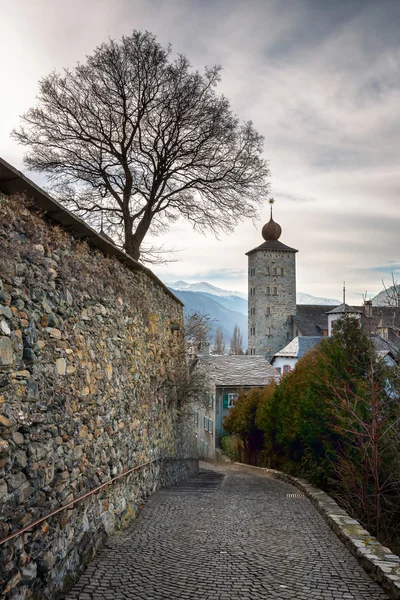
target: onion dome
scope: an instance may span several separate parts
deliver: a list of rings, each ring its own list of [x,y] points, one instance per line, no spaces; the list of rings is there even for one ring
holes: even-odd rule
[[[270,218],[269,222],[264,225],[262,229],[262,235],[265,241],[274,241],[278,240],[281,234],[282,230],[280,225],[273,220],[272,215],[272,207],[274,200],[270,198],[269,202],[271,206],[271,211]]]

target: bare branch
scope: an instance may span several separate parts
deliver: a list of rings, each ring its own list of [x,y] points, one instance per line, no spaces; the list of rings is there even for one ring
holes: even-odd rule
[[[215,233],[232,230],[241,219],[253,218],[269,192],[269,170],[263,155],[263,138],[255,130],[251,122],[241,124],[232,111],[226,97],[217,94],[216,87],[220,81],[220,67],[205,68],[204,73],[192,70],[188,59],[180,54],[175,60],[170,60],[170,48],[163,48],[151,33],[134,31],[130,36],[100,45],[85,62],[61,74],[54,72],[40,81],[38,104],[23,116],[21,127],[13,132],[13,136],[28,149],[24,162],[30,170],[45,172],[56,196],[84,218],[95,212],[103,213],[104,228],[120,239],[127,252],[135,258],[147,258],[141,247],[146,235],[159,229],[161,221],[166,227],[182,215],[195,229]]]

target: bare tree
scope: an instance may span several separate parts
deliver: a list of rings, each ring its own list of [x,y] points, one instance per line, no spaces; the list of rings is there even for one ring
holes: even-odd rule
[[[207,347],[208,349],[210,344],[211,324],[210,315],[196,311],[193,311],[185,315],[185,337],[188,356],[192,357],[203,351]]]
[[[241,355],[243,354],[243,350],[242,345],[243,345],[242,338],[242,334],[238,325],[235,325],[232,337],[230,343],[230,353],[233,355]]]
[[[392,273],[392,285],[388,287],[382,279],[382,282],[386,296],[384,304],[400,308],[400,281],[395,280],[394,273]]]
[[[171,61],[170,48],[163,48],[152,33],[135,31],[118,42],[112,40],[99,46],[85,62],[61,74],[54,72],[40,81],[38,104],[22,117],[22,126],[13,132],[13,137],[29,149],[24,160],[28,169],[47,174],[56,196],[98,228],[102,217],[104,230],[136,260],[141,256],[143,241],[148,232],[157,233],[166,229],[170,223],[182,216],[200,231],[230,231],[242,218],[254,218],[258,206],[267,198],[269,173],[266,161],[262,158],[263,138],[255,130],[251,122],[241,124],[231,109],[227,98],[215,92],[220,79],[220,67],[205,68],[204,73],[193,71],[187,58],[182,55]]]
[[[213,351],[214,354],[219,354],[223,355],[225,352],[225,343],[224,341],[222,327],[219,325],[216,330]]]

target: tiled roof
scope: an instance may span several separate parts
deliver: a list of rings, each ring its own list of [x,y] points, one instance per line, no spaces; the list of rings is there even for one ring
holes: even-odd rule
[[[334,308],[326,305],[297,305],[297,309],[296,314],[293,319],[300,333],[304,336],[319,336],[323,331],[328,329],[328,323],[327,310]]]
[[[378,335],[373,335],[372,340],[378,354],[383,357],[390,355],[395,358],[398,357],[398,348],[394,345],[380,336]]]
[[[297,358],[300,359],[306,352],[319,343],[323,337],[321,336],[298,336],[293,339],[288,345],[274,355],[274,359],[276,357]]]
[[[220,355],[207,355],[198,358],[198,365],[209,377],[218,386],[231,386],[235,387],[258,386],[265,386],[270,382],[271,378],[277,379],[277,374],[273,368],[263,356],[256,356],[234,355],[230,356]]]
[[[367,317],[362,306],[349,306],[346,312],[357,311],[361,313],[361,326],[365,333],[377,333],[378,328],[389,328],[389,341],[395,346],[400,346],[400,308],[387,306],[372,306],[372,317]],[[302,336],[317,336],[322,334],[324,330],[328,330],[328,313],[334,311],[339,307],[332,307],[325,305],[297,305],[297,310],[293,320]]]
[[[356,308],[352,307],[345,303],[343,303],[338,306],[328,311],[327,314],[359,314],[363,311],[361,311]]]
[[[281,252],[298,252],[298,250],[289,247],[282,243],[278,240],[270,240],[263,243],[259,246],[253,249],[246,253],[247,256],[259,250],[269,250]]]

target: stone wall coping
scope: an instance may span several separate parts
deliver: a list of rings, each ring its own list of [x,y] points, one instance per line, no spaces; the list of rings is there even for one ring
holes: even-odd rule
[[[378,582],[392,600],[400,600],[400,557],[392,553],[390,549],[381,544],[355,519],[351,517],[327,494],[304,479],[292,476],[276,470],[235,462],[231,464],[242,469],[262,474],[281,480],[294,486],[301,490],[312,503],[323,517],[333,531],[357,559],[361,565],[374,581]]]
[[[22,173],[0,157],[0,191],[6,194],[25,194],[39,208],[45,211],[47,217],[58,224],[75,237],[88,240],[91,245],[99,249],[107,256],[116,258],[133,271],[141,271],[145,273],[171,297],[178,303],[183,306],[182,301],[149,269],[124,252],[78,217],[68,210]]]

